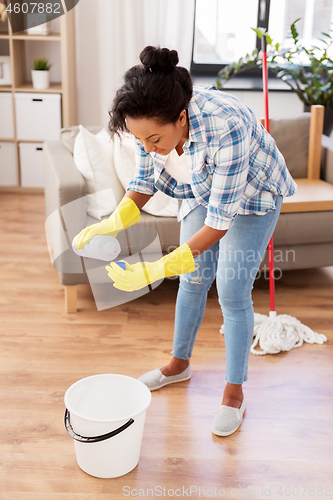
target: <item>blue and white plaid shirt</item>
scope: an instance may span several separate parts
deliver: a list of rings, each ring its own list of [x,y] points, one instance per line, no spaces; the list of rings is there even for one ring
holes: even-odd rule
[[[278,194],[287,197],[295,193],[297,186],[287,168],[283,157],[272,138],[260,123],[253,112],[237,98],[214,88],[204,88],[194,87],[193,97],[188,107],[189,129],[189,139],[185,142],[183,149],[188,161],[192,184],[178,182],[166,172],[164,167],[167,157],[152,152],[147,154],[140,142],[136,138],[136,175],[128,185],[126,189],[153,195],[158,189],[173,198],[184,199],[177,220],[182,220],[189,212],[199,205],[207,206],[207,216],[204,224],[214,229],[223,230],[229,228],[237,214],[255,214],[262,215],[275,208],[275,200]]]

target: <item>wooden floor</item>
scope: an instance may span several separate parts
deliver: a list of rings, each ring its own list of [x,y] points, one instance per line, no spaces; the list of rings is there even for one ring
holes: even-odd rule
[[[137,377],[147,370],[162,366],[170,359],[177,281],[167,280],[150,294],[121,306],[98,312],[88,285],[78,287],[78,314],[64,313],[64,292],[50,263],[44,233],[44,200],[41,194],[0,194],[0,331],[0,500],[109,500],[131,497],[193,498],[316,499],[333,497],[333,268],[286,272],[276,285],[277,313],[293,315],[313,329],[326,335],[329,341],[323,345],[304,345],[287,353],[260,357],[250,354],[249,379],[244,385],[248,407],[241,429],[229,438],[218,438],[211,433],[211,424],[220,404],[224,385],[225,356],[224,341],[219,332],[221,317],[215,288],[211,289],[203,322],[198,334],[192,360],[192,380],[154,392],[147,414],[139,464],[131,473],[116,479],[97,479],[82,472],[77,465],[73,442],[64,429],[64,394],[70,385],[81,378],[98,373],[118,373]],[[255,311],[267,314],[269,309],[268,281],[261,279],[256,282],[253,296]]]

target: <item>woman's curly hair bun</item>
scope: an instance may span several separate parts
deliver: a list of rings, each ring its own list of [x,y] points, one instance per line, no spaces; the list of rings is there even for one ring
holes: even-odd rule
[[[150,46],[146,46],[143,50],[140,55],[140,59],[144,67],[148,70],[152,72],[156,72],[169,73],[173,71],[177,65],[179,61],[178,54],[176,50],[170,50],[167,48],[163,48]]]
[[[142,51],[140,55],[141,64],[136,65],[126,71],[123,84],[117,91],[110,110],[109,130],[120,135],[120,131],[128,131],[126,118],[131,117],[135,119],[142,118],[154,119],[163,124],[175,124],[179,118],[182,111],[188,109],[193,93],[193,85],[191,75],[187,69],[178,65],[179,60],[177,51],[159,47],[147,46]]]

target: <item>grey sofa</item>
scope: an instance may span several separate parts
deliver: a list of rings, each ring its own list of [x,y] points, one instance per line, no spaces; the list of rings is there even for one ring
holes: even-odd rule
[[[61,141],[44,141],[45,189],[46,231],[48,246],[53,266],[58,271],[60,283],[65,286],[65,307],[67,312],[77,312],[76,285],[89,283],[86,267],[82,258],[73,253],[70,242],[82,228],[97,221],[87,215],[85,201],[86,189],[84,180],[73,161],[73,150],[74,142],[79,127],[62,128]],[[281,213],[274,234],[275,256],[275,266],[277,270],[302,269],[333,265],[333,211],[300,213]],[[310,112],[291,118],[271,121],[271,133],[285,158],[289,169],[294,178],[307,177],[307,157],[309,134]],[[179,224],[176,217],[157,217],[141,211],[141,220],[136,226],[149,228],[158,235],[162,252],[167,253],[179,245]],[[333,140],[322,135],[322,163],[321,178],[333,184]],[[124,230],[118,237],[122,247],[128,249],[128,236]],[[268,268],[267,254],[261,265],[261,272]],[[96,133],[103,127],[87,127],[90,132]],[[71,207],[70,214],[66,207]]]

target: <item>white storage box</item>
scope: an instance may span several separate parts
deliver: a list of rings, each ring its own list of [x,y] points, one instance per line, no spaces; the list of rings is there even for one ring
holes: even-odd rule
[[[43,143],[19,143],[20,172],[21,174],[21,187],[44,187],[44,170],[43,147]]]
[[[17,186],[18,184],[17,166],[16,159],[16,148],[15,143],[7,142],[0,142],[0,186]]]
[[[12,94],[9,92],[0,92],[0,139],[14,139],[14,120],[13,105]]]
[[[48,140],[60,140],[61,118],[61,94],[31,93],[15,93],[16,122],[17,136],[18,140],[37,140],[41,141]]]

